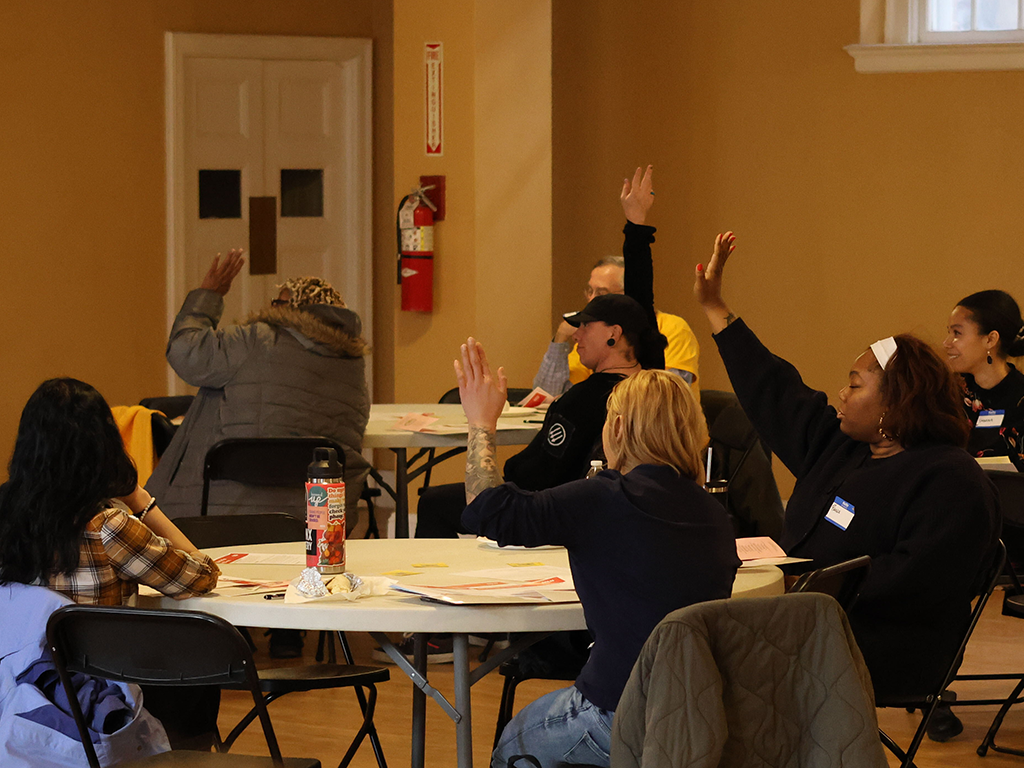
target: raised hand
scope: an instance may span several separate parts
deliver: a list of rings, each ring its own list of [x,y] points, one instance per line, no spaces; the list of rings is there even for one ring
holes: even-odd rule
[[[735,235],[730,231],[716,236],[712,255],[706,269],[702,263],[697,265],[695,274],[694,295],[699,304],[703,307],[713,306],[724,303],[722,299],[721,290],[722,278],[724,267],[730,255],[735,249]]]
[[[217,254],[213,261],[200,286],[202,288],[215,291],[225,297],[230,289],[233,280],[240,272],[244,264],[243,249],[231,249],[221,261],[221,254]]]
[[[724,266],[735,247],[735,235],[730,231],[716,237],[712,256],[706,268],[703,264],[698,264],[695,271],[694,296],[706,313],[713,333],[718,333],[730,324],[736,317],[729,309],[722,297],[721,289]]]
[[[646,216],[654,201],[653,182],[653,165],[648,165],[646,171],[638,167],[635,172],[632,181],[628,178],[624,180],[620,198],[626,218],[632,223],[641,225],[645,223]]]
[[[455,360],[454,365],[459,387],[461,401],[470,427],[483,427],[494,429],[507,400],[507,379],[504,368],[498,368],[496,377],[492,375],[483,347],[471,336],[461,347],[461,361]]]

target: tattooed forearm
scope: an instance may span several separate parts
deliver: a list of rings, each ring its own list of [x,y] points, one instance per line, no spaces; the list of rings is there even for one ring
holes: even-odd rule
[[[725,319],[725,325],[727,326],[731,325],[734,321],[738,319],[736,315],[730,311],[727,315]]]
[[[495,487],[502,483],[502,479],[498,471],[496,461],[496,438],[494,429],[476,426],[470,426],[468,437],[466,472],[465,479],[467,504],[472,502],[477,495],[488,488]]]

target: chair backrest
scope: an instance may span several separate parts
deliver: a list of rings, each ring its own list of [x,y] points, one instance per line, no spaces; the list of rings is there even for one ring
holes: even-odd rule
[[[816,592],[830,595],[848,612],[857,598],[862,584],[870,569],[871,558],[867,555],[802,574],[798,580],[787,592],[791,593]]]
[[[208,450],[205,458],[203,476],[203,488],[200,514],[206,516],[208,507],[210,483],[215,480],[231,480],[248,485],[264,487],[301,487],[307,475],[308,467],[312,460],[315,447],[334,447],[340,462],[345,465],[344,447],[332,439],[321,436],[291,436],[286,437],[266,437],[230,438],[219,441]]]
[[[782,533],[784,509],[771,465],[771,454],[765,443],[760,440],[734,393],[717,390],[701,390],[701,405],[708,425],[711,451],[711,480],[726,481],[728,490],[725,503],[732,519],[737,536],[768,536],[776,538]]]
[[[185,536],[200,549],[228,546],[304,541],[306,526],[302,521],[288,514],[282,513],[255,513],[251,514],[226,515],[177,518],[173,521]]]
[[[507,399],[511,406],[516,406],[520,402],[528,395],[532,392],[532,388],[519,388],[509,387],[507,390]]]
[[[1003,527],[1003,537],[1010,560],[1019,563],[1024,562],[1024,473],[987,471],[986,474],[998,490]]]
[[[260,689],[259,679],[247,642],[234,626],[222,619],[200,612],[151,610],[130,608],[71,605],[57,610],[50,617],[47,626],[47,639],[53,659],[68,699],[91,766],[100,768],[70,675],[76,673],[122,682],[158,686],[226,685],[250,690],[274,763],[281,763],[281,754]]]
[[[533,388],[515,388],[511,387],[507,389],[507,399],[510,404],[514,406],[529,394]],[[454,387],[443,394],[439,400],[439,404],[457,404],[461,403],[460,393],[458,387]]]

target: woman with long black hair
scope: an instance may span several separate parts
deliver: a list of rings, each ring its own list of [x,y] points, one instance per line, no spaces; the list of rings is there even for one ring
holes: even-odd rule
[[[206,593],[216,585],[219,568],[199,551],[158,508],[156,500],[137,484],[137,471],[126,453],[108,404],[94,387],[73,378],[46,380],[31,396],[22,414],[7,481],[0,488],[0,584],[14,582],[47,586],[82,604],[119,605],[131,602],[141,582],[169,596],[191,596]]]
[[[108,404],[94,387],[70,377],[44,381],[29,399],[23,410],[7,479],[0,492],[0,598],[13,600],[18,584],[45,586],[80,604],[121,605],[133,602],[141,583],[169,596],[184,597],[204,594],[215,588],[220,570],[209,557],[199,551],[163,513],[152,496],[138,485],[137,472],[125,449]],[[213,686],[206,688],[146,688],[145,708],[162,722],[174,748],[209,749],[213,742],[220,692]]]

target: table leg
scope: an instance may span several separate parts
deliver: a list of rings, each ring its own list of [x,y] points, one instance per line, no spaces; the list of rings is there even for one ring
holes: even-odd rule
[[[396,511],[395,530],[396,538],[410,538],[409,528],[408,477],[407,449],[403,448],[395,448],[391,450],[396,454],[396,481],[395,485],[396,495]]]
[[[457,754],[457,768],[472,768],[473,760],[471,718],[471,687],[468,634],[458,633],[453,635],[455,706],[461,715],[461,719],[456,724]]]
[[[412,713],[412,731],[411,768],[423,768],[425,760],[426,700],[426,693],[414,684],[413,690]],[[414,636],[414,646],[413,661],[415,669],[421,676],[425,676],[427,657],[427,641],[428,635],[419,633]]]

